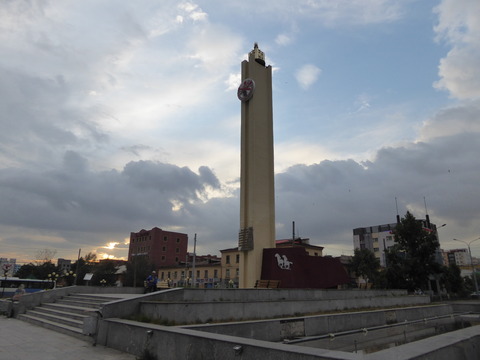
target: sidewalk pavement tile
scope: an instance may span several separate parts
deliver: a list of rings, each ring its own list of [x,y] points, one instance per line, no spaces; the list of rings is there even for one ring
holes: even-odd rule
[[[0,360],[62,360],[66,359],[71,360],[135,360],[136,356],[102,346],[93,346],[87,342],[73,337],[12,318],[7,318],[2,316],[0,319]]]

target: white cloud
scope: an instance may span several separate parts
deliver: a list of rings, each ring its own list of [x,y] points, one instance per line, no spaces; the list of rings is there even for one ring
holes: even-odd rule
[[[394,0],[300,0],[293,2],[290,0],[276,0],[271,2],[266,6],[258,7],[256,0],[245,0],[231,4],[229,2],[229,7],[235,7],[246,16],[251,13],[252,6],[256,8],[257,16],[269,17],[273,16],[289,23],[298,19],[314,19],[324,25],[332,27],[338,27],[344,25],[361,25],[382,23],[395,21],[401,18],[404,13],[403,6],[408,2],[401,2]]]
[[[321,69],[312,64],[307,64],[298,69],[296,73],[295,72],[295,77],[300,87],[306,90],[312,85],[316,82],[321,73]]]
[[[474,101],[470,102],[467,102],[441,110],[423,124],[419,138],[420,141],[425,141],[441,137],[446,137],[464,133],[480,133],[480,101]]]
[[[471,99],[480,98],[480,73],[478,70],[480,62],[480,2],[476,0],[443,0],[436,9],[439,18],[439,22],[435,28],[438,40],[443,40],[452,45],[452,49],[448,53],[440,62],[439,69],[440,80],[434,83],[435,88],[449,91],[452,96],[461,99]]]
[[[237,90],[238,86],[240,85],[241,79],[241,74],[239,71],[238,73],[230,74],[225,82],[226,86],[227,86],[226,91]]]
[[[188,17],[195,21],[203,21],[207,20],[208,16],[208,14],[201,9],[198,5],[190,2],[184,2],[180,4],[179,3],[178,8],[186,13]]]
[[[277,36],[275,40],[276,43],[281,46],[285,46],[290,44],[293,42],[293,38],[291,36],[284,33],[282,33]]]
[[[306,165],[314,164],[324,160],[339,157],[327,148],[319,144],[306,143],[300,139],[294,139],[280,143],[275,146],[275,170],[277,173],[285,171],[288,168],[300,163]]]

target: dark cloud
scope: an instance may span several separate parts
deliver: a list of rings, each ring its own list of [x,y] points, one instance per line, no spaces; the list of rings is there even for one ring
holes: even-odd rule
[[[477,133],[465,133],[447,137],[439,138],[427,143],[410,144],[408,147],[386,148],[379,150],[375,160],[363,163],[352,161],[325,161],[311,166],[299,165],[290,168],[276,177],[277,202],[277,222],[281,225],[277,237],[291,237],[291,221],[295,220],[302,236],[314,238],[318,243],[336,243],[352,246],[352,228],[395,222],[396,210],[395,197],[398,201],[400,215],[404,215],[407,209],[413,210],[416,217],[421,218],[425,216],[424,197],[433,222],[448,221],[451,231],[457,231],[457,237],[469,236],[469,230],[461,229],[474,225],[480,215],[480,194],[478,190],[480,179],[478,155],[480,151],[480,141]]]
[[[204,194],[208,187],[220,189],[221,183],[209,167],[203,166],[196,173],[186,167],[150,161],[133,161],[126,164],[123,170],[93,171],[87,160],[74,151],[67,151],[61,163],[55,170],[41,171],[31,169],[5,168],[0,170],[0,197],[3,205],[0,211],[0,221],[4,225],[43,230],[62,238],[67,243],[57,245],[64,247],[78,243],[99,244],[99,238],[123,239],[132,231],[155,226],[186,232],[193,239],[194,232],[198,234],[200,249],[214,254],[222,248],[236,246],[239,222],[239,209],[238,191],[231,197],[220,197],[202,201],[199,195]],[[410,209],[418,217],[425,217],[424,196],[433,222],[448,222],[453,231],[459,232],[464,227],[473,227],[480,215],[478,186],[480,179],[477,163],[480,150],[480,139],[475,133],[463,133],[399,147],[384,148],[378,151],[374,160],[360,163],[353,160],[327,161],[312,165],[295,165],[276,176],[276,208],[277,238],[290,238],[292,221],[296,222],[297,234],[311,238],[314,244],[333,244],[349,250],[352,246],[352,228],[394,222],[396,214],[395,197],[398,201],[400,216]]]
[[[129,162],[121,172],[115,170],[100,172],[95,172],[89,169],[87,160],[74,152],[70,151],[65,154],[63,164],[55,171],[36,172],[32,170],[8,168],[0,170],[0,196],[3,200],[3,205],[0,211],[1,222],[5,225],[45,229],[53,232],[66,231],[91,233],[91,232],[127,234],[131,231],[138,231],[137,227],[162,226],[167,227],[184,227],[187,223],[174,208],[192,207],[192,203],[199,202],[198,193],[205,192],[205,186],[212,186],[218,184],[218,180],[208,168],[203,167],[201,176],[186,168],[173,165],[146,161]]]

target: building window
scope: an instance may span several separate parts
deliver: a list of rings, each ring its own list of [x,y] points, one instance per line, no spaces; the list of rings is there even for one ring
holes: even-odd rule
[[[214,269],[214,278],[218,278],[218,270],[216,269]]]
[[[175,262],[178,262],[179,261],[178,257],[175,257]]]
[[[162,256],[161,259],[163,261],[165,261],[165,256]]]
[[[164,245],[162,248],[162,251],[166,251],[166,247]]]
[[[177,279],[177,271],[175,271],[174,274],[174,279]]]
[[[226,264],[230,264],[230,255],[227,255],[226,258]]]
[[[167,236],[164,236],[163,240],[166,241],[167,241]]]
[[[230,269],[226,269],[226,277],[225,275],[226,279],[228,279],[230,278]]]
[[[180,238],[177,238],[176,241],[178,243],[180,243]]]
[[[196,274],[197,279],[200,278],[200,270],[198,270],[197,269]]]
[[[204,273],[204,278],[207,279],[208,277],[208,270],[205,270]]]
[[[318,253],[316,252],[315,251],[314,256],[318,256]]]
[[[240,258],[240,254],[236,254],[236,262],[238,265]]]
[[[240,269],[236,268],[236,276],[238,279],[239,275],[239,270]]]
[[[176,253],[179,253],[179,248],[176,248]]]

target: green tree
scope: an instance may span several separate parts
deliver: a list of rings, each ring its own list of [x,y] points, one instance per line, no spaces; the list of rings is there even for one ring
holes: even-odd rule
[[[428,288],[429,275],[437,274],[441,272],[441,266],[435,260],[435,252],[439,247],[439,243],[435,232],[425,230],[421,221],[419,221],[408,211],[395,228],[394,233],[396,245],[386,252],[387,264],[387,278],[389,281],[389,287],[405,288],[411,291],[417,288],[424,289]]]
[[[125,281],[125,286],[129,286],[144,287],[144,281],[149,274],[154,270],[154,266],[149,262],[146,256],[135,256],[131,262],[127,263],[127,269]]]
[[[116,268],[115,261],[111,260],[103,260],[96,265],[93,270],[94,275],[92,281],[92,285],[101,285],[100,281],[103,280],[102,279],[106,281],[105,285],[109,286],[113,286],[115,283],[115,277]]]
[[[48,274],[52,274],[54,272],[58,273],[58,268],[51,261],[47,261],[37,265],[31,263],[22,265],[15,275],[20,278],[27,279],[41,279],[43,280],[48,278]]]
[[[91,252],[88,252],[84,257],[80,257],[79,260],[74,263],[71,268],[74,273],[77,274],[76,284],[79,285],[84,285],[84,280],[85,274],[89,273],[93,273],[93,271],[95,264],[96,258],[96,254]],[[78,270],[77,272],[77,268],[78,266]]]
[[[367,249],[354,249],[354,255],[351,260],[349,266],[349,271],[354,272],[357,277],[362,277],[368,282],[375,284],[376,280],[378,277],[380,265],[380,261],[375,257],[374,253]]]
[[[461,271],[459,267],[455,264],[451,264],[447,267],[443,267],[443,271],[442,284],[445,288],[449,294],[457,295],[461,297],[465,295],[466,288],[465,290],[464,280],[461,275]]]

